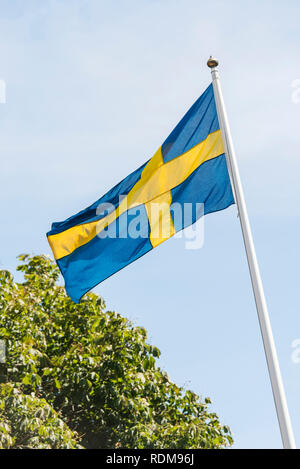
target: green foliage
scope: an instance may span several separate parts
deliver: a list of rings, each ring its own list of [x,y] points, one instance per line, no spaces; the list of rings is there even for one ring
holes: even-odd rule
[[[208,411],[209,399],[201,400],[196,394],[178,387],[155,363],[161,352],[146,341],[147,335],[143,328],[137,327],[119,314],[105,310],[104,300],[94,294],[87,294],[78,306],[66,296],[64,288],[57,284],[59,272],[55,264],[45,256],[30,257],[25,255],[19,257],[23,263],[17,268],[24,273],[24,283],[16,284],[8,271],[0,271],[0,338],[6,341],[7,352],[6,363],[1,372],[2,387],[1,391],[0,440],[3,447],[51,447],[74,448],[79,444],[86,448],[222,448],[232,444],[230,428],[221,426],[217,415]],[[23,441],[24,427],[26,436]]]
[[[12,384],[0,384],[0,449],[7,449],[11,448],[18,449],[26,448],[47,449],[72,449],[81,448],[77,442],[76,434],[70,430],[57,413],[45,400],[37,398],[33,392],[31,395],[26,395]]]

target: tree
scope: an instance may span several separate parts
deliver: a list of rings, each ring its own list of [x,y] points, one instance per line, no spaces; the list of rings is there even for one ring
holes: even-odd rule
[[[10,384],[2,384],[0,388],[0,449],[16,448],[20,449],[25,448],[48,449],[48,448],[67,449],[73,449],[80,448],[76,436],[67,426],[45,399],[38,398],[32,393],[29,395],[24,394],[18,387]]]
[[[150,448],[222,448],[233,444],[230,428],[221,425],[217,415],[208,411],[209,399],[202,400],[194,393],[177,386],[156,363],[161,351],[148,343],[145,329],[137,327],[119,314],[105,310],[105,304],[102,298],[92,293],[85,295],[80,304],[74,304],[65,293],[64,288],[58,284],[59,272],[55,264],[47,257],[22,255],[18,258],[23,262],[16,268],[24,274],[24,283],[15,283],[12,275],[8,271],[0,270],[0,338],[5,342],[7,351],[6,362],[1,366],[0,447],[41,448]]]

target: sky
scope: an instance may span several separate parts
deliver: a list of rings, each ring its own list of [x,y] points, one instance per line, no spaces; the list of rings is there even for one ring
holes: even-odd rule
[[[45,235],[54,221],[61,221],[89,205],[152,156],[190,106],[211,82],[206,62],[211,53],[219,59],[221,80],[269,310],[297,445],[300,447],[300,365],[295,345],[300,337],[299,261],[300,197],[299,193],[300,103],[299,23],[300,1],[234,0],[201,2],[194,0],[72,0],[0,0],[0,85],[5,84],[5,102],[0,102],[0,191],[1,197],[0,268],[15,271],[18,253],[51,254]],[[184,239],[173,238],[98,286],[93,290],[104,298],[108,309],[117,311],[148,330],[149,341],[162,350],[160,364],[176,383],[212,399],[212,408],[233,431],[236,448],[281,448],[281,442],[236,207],[204,217],[204,246],[198,250],[186,250]]]

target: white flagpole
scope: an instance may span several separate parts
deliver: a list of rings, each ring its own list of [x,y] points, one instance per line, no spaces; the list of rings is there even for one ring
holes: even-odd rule
[[[284,389],[276,350],[275,346],[269,317],[257,260],[250,226],[242,187],[230,130],[219,78],[219,73],[217,69],[218,61],[211,56],[207,63],[208,67],[211,68],[213,87],[217,110],[226,156],[228,169],[238,210],[251,279],[256,305],[264,347],[273,393],[281,434],[284,449],[295,449],[296,447],[292,428]]]

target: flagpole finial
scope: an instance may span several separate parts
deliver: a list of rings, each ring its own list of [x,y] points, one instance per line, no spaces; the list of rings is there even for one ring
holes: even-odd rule
[[[219,64],[218,60],[216,59],[212,56],[210,56],[209,60],[207,62],[207,66],[212,69],[213,68],[217,67]]]

